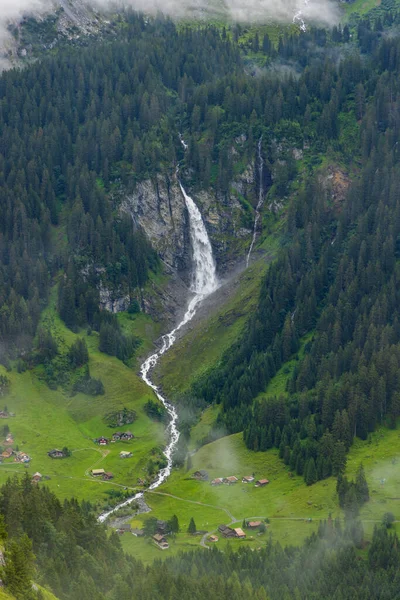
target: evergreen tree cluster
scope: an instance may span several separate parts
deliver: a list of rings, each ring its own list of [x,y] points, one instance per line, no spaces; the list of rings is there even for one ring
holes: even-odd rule
[[[189,600],[213,597],[223,600],[282,600],[321,600],[353,600],[397,598],[400,581],[400,549],[398,537],[384,526],[376,527],[366,557],[362,559],[356,550],[363,545],[363,529],[355,519],[348,519],[344,528],[339,520],[321,521],[317,533],[313,533],[302,548],[274,545],[271,540],[256,552],[244,546],[237,552],[230,550],[222,552],[215,548],[207,552],[193,551],[179,554],[145,567],[139,560],[123,553],[117,533],[108,534],[105,526],[97,521],[88,503],[66,500],[62,503],[46,487],[32,485],[27,474],[23,479],[10,479],[0,490],[0,537],[5,547],[5,566],[1,568],[1,577],[8,591],[18,600],[39,600],[41,594],[32,587],[32,581],[51,589],[60,600],[132,600],[139,597],[143,600],[176,599]],[[151,517],[144,522],[147,535],[154,535],[158,519]],[[168,528],[171,533],[179,532],[178,518],[174,514],[168,522]],[[194,533],[197,527],[191,518],[189,532]]]
[[[311,177],[288,207],[287,234],[291,242],[282,249],[278,258],[269,268],[262,285],[257,308],[240,338],[223,358],[220,365],[203,376],[194,386],[194,393],[210,402],[222,404],[222,413],[217,424],[232,432],[244,431],[244,439],[248,447],[257,451],[277,446],[283,460],[306,479],[307,483],[344,471],[347,452],[355,436],[365,439],[379,423],[394,427],[400,414],[400,301],[399,294],[400,208],[397,191],[400,184],[400,156],[397,142],[399,134],[399,40],[382,39],[380,30],[371,30],[377,39],[370,54],[360,63],[360,56],[353,54],[337,67],[323,65],[330,73],[317,76],[312,67],[304,70],[303,79],[312,86],[317,97],[323,97],[322,87],[326,76],[330,78],[330,102],[335,97],[335,115],[347,105],[347,110],[360,110],[350,99],[362,93],[364,99],[360,124],[358,146],[361,168],[348,190],[343,202],[332,201],[329,189],[318,177]],[[253,405],[253,399],[265,390],[272,377],[283,367],[289,358],[297,360],[286,387],[287,399],[267,398]],[[297,353],[306,334],[302,359]]]

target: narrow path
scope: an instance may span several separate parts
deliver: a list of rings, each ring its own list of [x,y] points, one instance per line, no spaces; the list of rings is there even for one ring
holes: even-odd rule
[[[237,520],[228,509],[214,505],[209,504],[187,499],[181,498],[177,496],[168,493],[152,491],[148,489],[145,493],[155,494],[170,497],[181,501],[203,506],[209,507],[214,509],[224,511],[227,515],[232,521],[232,522],[236,522]]]
[[[94,463],[85,471],[85,475],[88,477],[90,476],[89,473],[91,471],[97,466],[107,457],[110,452],[110,450],[105,450],[103,451],[99,449],[93,448],[91,449],[97,452],[98,452],[102,455],[100,459],[99,459]]]

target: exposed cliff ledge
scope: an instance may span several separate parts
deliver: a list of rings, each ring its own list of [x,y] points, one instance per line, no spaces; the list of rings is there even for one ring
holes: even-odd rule
[[[121,204],[121,210],[129,213],[137,224],[141,226],[166,265],[171,268],[188,284],[190,283],[191,263],[191,249],[188,216],[184,198],[176,177],[170,178],[165,175],[159,175],[153,180],[147,180],[139,183],[132,194],[124,198]],[[243,249],[251,235],[251,223],[245,204],[239,201],[238,197],[251,195],[254,184],[254,173],[252,167],[248,167],[245,173],[232,184],[233,192],[225,196],[220,195],[211,190],[202,190],[194,192],[188,187],[186,191],[191,195],[200,208],[213,248],[219,273],[225,273],[243,254]]]

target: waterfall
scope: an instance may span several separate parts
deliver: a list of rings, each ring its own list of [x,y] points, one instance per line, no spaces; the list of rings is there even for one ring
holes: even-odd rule
[[[293,18],[293,22],[294,24],[298,23],[301,30],[301,31],[306,32],[307,28],[304,18],[303,12],[300,8],[295,14]],[[304,6],[307,7],[309,3],[309,0],[304,0]]]
[[[258,154],[259,176],[259,196],[257,205],[253,230],[253,236],[252,240],[247,257],[246,262],[246,267],[248,267],[252,251],[256,240],[258,225],[260,218],[260,212],[263,205],[264,199],[263,177],[264,171],[264,163],[262,155],[262,136],[261,136],[258,143]]]
[[[162,344],[160,349],[145,360],[140,369],[140,375],[142,379],[155,393],[166,409],[170,417],[168,428],[169,436],[169,441],[164,451],[167,461],[167,466],[160,470],[155,481],[150,485],[149,489],[153,490],[159,487],[171,473],[173,451],[179,439],[180,434],[177,427],[178,416],[174,406],[162,394],[151,378],[151,373],[162,355],[166,353],[175,343],[177,334],[181,328],[193,319],[200,303],[218,287],[215,262],[213,256],[212,247],[200,211],[193,200],[186,192],[180,180],[178,180],[181,191],[185,201],[189,216],[190,238],[192,247],[193,261],[192,279],[190,289],[193,295],[189,302],[185,313],[182,319],[172,331],[162,337]],[[130,504],[143,495],[142,491],[133,497],[119,504],[115,508],[100,515],[98,521],[103,522],[112,514],[121,508]],[[187,146],[181,138],[182,144],[186,150]]]

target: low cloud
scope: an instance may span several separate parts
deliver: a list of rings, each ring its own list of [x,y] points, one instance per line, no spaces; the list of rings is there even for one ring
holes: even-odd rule
[[[272,21],[281,23],[292,22],[295,15],[300,13],[304,22],[317,22],[328,26],[338,21],[339,15],[338,6],[336,0],[0,0],[0,48],[6,46],[10,39],[7,27],[10,22],[16,22],[26,15],[32,15],[41,16],[63,5],[68,12],[71,5],[87,5],[99,10],[121,10],[126,7],[130,7],[136,10],[154,14],[160,12],[176,18],[194,17],[203,18],[210,14],[217,14],[233,21],[244,22],[263,23]]]

